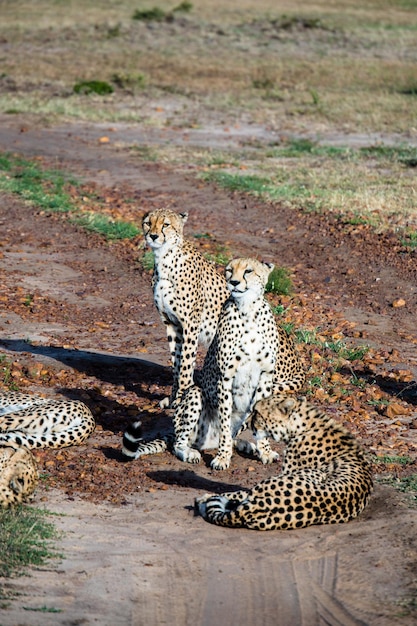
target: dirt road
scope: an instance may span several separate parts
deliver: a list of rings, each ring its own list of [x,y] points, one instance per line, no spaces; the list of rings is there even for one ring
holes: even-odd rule
[[[346,525],[308,528],[300,531],[263,533],[215,528],[194,516],[192,505],[196,494],[233,485],[250,485],[276,470],[237,456],[224,474],[209,470],[207,454],[202,465],[191,469],[167,453],[128,464],[120,462],[120,437],[127,423],[140,412],[147,431],[161,429],[168,419],[158,408],[158,400],[166,394],[170,384],[166,339],[151,299],[149,275],[137,261],[137,244],[109,244],[58,216],[46,215],[3,193],[0,214],[2,227],[0,349],[12,359],[11,377],[25,389],[82,398],[93,408],[99,427],[89,442],[80,448],[37,453],[47,486],[38,490],[35,503],[61,514],[56,525],[65,532],[60,547],[66,558],[60,563],[7,583],[22,594],[0,613],[1,625],[97,625],[224,624],[291,626],[339,625],[406,626],[415,623],[416,571],[416,512],[395,489],[378,484],[370,506],[359,519]],[[341,227],[333,216],[303,215],[236,194],[228,194],[198,183],[193,174],[139,161],[123,148],[123,141],[150,141],[149,131],[118,126],[111,131],[112,142],[103,146],[98,139],[109,131],[101,126],[35,127],[29,120],[5,117],[0,122],[0,149],[42,159],[46,165],[62,167],[94,184],[100,196],[131,198],[129,218],[161,204],[189,211],[188,233],[210,232],[219,243],[227,243],[233,255],[255,255],[291,267],[297,292],[311,302],[312,315],[354,322],[369,344],[396,353],[394,366],[417,373],[415,312],[417,301],[415,256],[401,254],[391,236]],[[371,450],[392,441],[415,453],[417,431],[410,427],[415,416],[415,382],[406,388],[410,412],[400,426],[389,424],[391,439],[378,442],[374,432],[389,426],[369,423],[356,426]],[[392,308],[392,301],[400,295],[408,302],[404,308]],[[393,395],[405,389],[393,379]],[[389,390],[387,379],[379,381]]]

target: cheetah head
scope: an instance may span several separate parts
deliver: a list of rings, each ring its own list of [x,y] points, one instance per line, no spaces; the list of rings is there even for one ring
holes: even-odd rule
[[[251,426],[256,438],[259,439],[267,437],[271,437],[277,441],[287,441],[300,419],[300,409],[302,410],[306,403],[306,398],[299,398],[282,394],[274,394],[257,402],[255,405],[251,420]]]
[[[31,452],[27,449],[23,447],[18,447],[12,444],[6,444],[2,443],[0,447],[0,507],[6,507],[20,503],[30,498],[36,487],[38,480],[38,472],[35,460]]]
[[[239,258],[231,261],[226,267],[225,272],[227,285],[232,297],[236,300],[254,300],[260,297],[264,292],[268,279],[270,273],[275,265],[270,263],[266,263],[250,258]]]
[[[143,218],[142,223],[143,231],[147,245],[154,251],[159,249],[166,245],[170,247],[181,241],[183,236],[183,229],[188,217],[188,213],[177,213],[169,209],[159,209],[146,214]]]

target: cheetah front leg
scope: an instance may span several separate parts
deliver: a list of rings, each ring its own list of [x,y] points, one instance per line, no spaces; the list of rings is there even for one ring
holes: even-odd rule
[[[177,326],[167,320],[165,323],[167,328],[167,335],[171,356],[173,368],[173,384],[170,398],[165,398],[160,404],[161,408],[174,408],[179,405],[182,395],[186,389],[193,385],[193,375],[197,353],[198,343],[198,328],[193,322],[189,321],[191,328]]]
[[[181,326],[178,324],[174,324],[168,317],[164,317],[163,320],[166,327],[167,338],[171,357],[173,381],[171,393],[171,397],[166,397],[161,400],[159,404],[160,408],[169,408],[173,405],[178,394],[180,370],[181,364],[181,355],[183,340],[183,335]]]
[[[181,399],[174,416],[175,442],[174,441],[173,452],[180,460],[191,463],[199,463],[201,459],[201,455],[199,451],[191,446],[195,441],[199,421],[203,414],[204,409],[203,406],[204,400],[201,390],[195,384],[186,390]]]
[[[230,387],[219,391],[218,417],[219,427],[220,428],[218,452],[211,462],[211,468],[215,470],[223,470],[228,468],[230,464],[233,451],[232,427],[231,420],[233,405],[232,392]]]
[[[279,461],[279,454],[271,449],[266,433],[263,433],[263,436],[258,436],[255,432],[255,439],[256,441],[254,453],[263,464],[270,464]],[[273,372],[263,371],[260,376],[256,391],[251,404],[251,411],[257,402],[271,395],[273,387],[273,381],[274,377]]]

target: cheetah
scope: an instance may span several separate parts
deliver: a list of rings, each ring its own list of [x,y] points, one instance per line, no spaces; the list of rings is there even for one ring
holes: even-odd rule
[[[188,218],[188,213],[177,213],[169,209],[159,209],[145,215],[142,222],[143,231],[146,243],[154,253],[155,264],[152,284],[155,304],[166,328],[173,369],[173,382],[171,398],[161,406],[173,406],[186,388],[192,385],[198,344],[208,348],[215,334],[219,314],[223,303],[229,297],[225,280],[212,263],[205,259],[191,243],[183,237],[183,228]]]
[[[206,494],[195,499],[196,512],[210,523],[230,527],[243,527],[256,530],[296,529],[315,524],[330,524],[346,522],[358,516],[367,505],[373,486],[371,468],[359,443],[348,430],[317,408],[307,403],[306,397],[283,396],[278,394],[261,400],[256,404],[251,420],[251,425],[256,438],[263,439],[270,436],[287,444],[281,474],[264,480],[249,490],[242,490],[218,495]]]
[[[266,439],[258,441],[256,446],[237,439],[255,403],[273,392],[298,391],[306,379],[291,338],[276,322],[270,307],[264,296],[265,287],[273,265],[253,259],[241,258],[230,262],[226,268],[225,274],[230,296],[223,306],[219,318],[217,332],[208,350],[198,383],[187,388],[175,412],[173,421],[174,433],[167,437],[145,443],[141,441],[140,422],[133,424],[124,435],[122,451],[126,458],[134,458],[162,451],[171,445],[176,456],[185,462],[198,463],[201,459],[200,449],[218,448],[218,452],[211,462],[211,468],[221,471],[229,467],[232,455],[233,445],[244,452],[251,451],[264,463],[272,463],[279,456],[271,450]]]
[[[60,448],[81,444],[94,430],[95,422],[90,410],[83,402],[68,400],[53,400],[34,395],[15,392],[0,392],[0,506],[6,507],[20,503],[30,498],[36,487],[38,480],[36,461],[30,450],[43,447]]]

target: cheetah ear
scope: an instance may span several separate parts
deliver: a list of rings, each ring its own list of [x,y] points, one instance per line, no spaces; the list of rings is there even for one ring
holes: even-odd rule
[[[181,212],[180,214],[179,212],[179,217],[180,217],[183,223],[184,224],[185,224],[188,218],[188,212]]]
[[[287,397],[281,404],[282,408],[288,412],[290,412],[295,406],[296,402],[295,398],[291,397]]]

